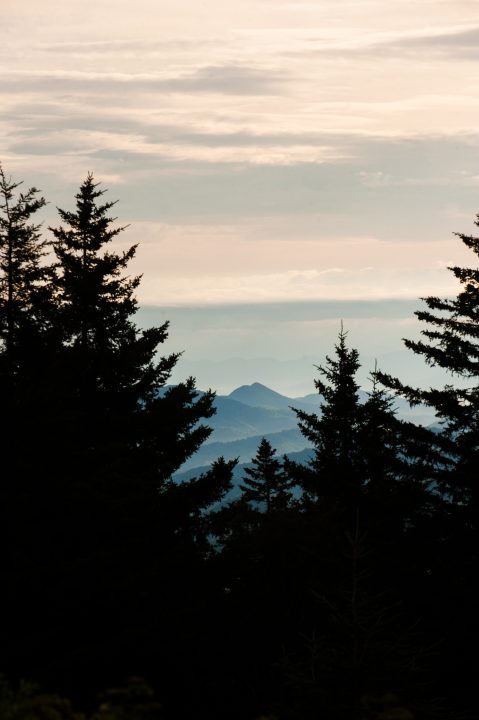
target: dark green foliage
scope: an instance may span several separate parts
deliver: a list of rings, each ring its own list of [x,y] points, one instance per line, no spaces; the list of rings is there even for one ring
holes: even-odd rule
[[[70,701],[55,694],[42,693],[34,684],[22,680],[16,685],[9,682],[4,676],[0,674],[0,717],[4,720],[86,720],[85,715],[73,712]]]
[[[93,713],[91,720],[161,720],[165,717],[161,703],[156,699],[154,691],[141,677],[131,677],[124,686],[110,689],[102,694],[99,709]]]
[[[156,699],[154,691],[142,678],[131,676],[123,686],[109,689],[101,692],[97,708],[90,715],[73,711],[70,700],[54,694],[46,693],[33,684],[22,680],[16,685],[9,682],[4,676],[0,675],[0,717],[4,720],[163,720],[165,716],[161,703]]]

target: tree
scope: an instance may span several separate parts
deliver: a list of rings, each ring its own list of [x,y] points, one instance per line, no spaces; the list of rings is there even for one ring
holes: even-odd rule
[[[461,286],[455,298],[442,298],[431,295],[422,299],[427,307],[414,313],[424,326],[419,340],[405,340],[406,346],[431,366],[439,366],[450,373],[452,381],[441,388],[422,389],[405,384],[399,379],[383,373],[377,375],[386,387],[407,398],[411,405],[422,403],[434,408],[438,419],[438,432],[431,434],[430,444],[439,459],[430,464],[430,474],[435,483],[439,509],[434,515],[435,526],[429,529],[428,591],[436,609],[434,632],[444,638],[443,661],[437,676],[448,682],[450,689],[470,687],[473,683],[471,672],[475,643],[469,640],[477,631],[477,616],[474,605],[475,568],[477,564],[477,544],[479,435],[479,267],[449,267]],[[476,258],[479,254],[479,238],[460,233],[455,233]],[[472,697],[464,690],[455,701],[472,703]],[[418,463],[424,463],[424,455],[420,447],[415,454]],[[454,664],[444,662],[445,656],[455,658]],[[479,215],[474,224],[479,225]]]
[[[405,339],[405,345],[415,353],[422,356],[429,365],[442,367],[450,373],[452,378],[457,377],[466,382],[458,386],[451,383],[440,389],[418,389],[405,384],[398,379],[383,373],[378,374],[380,381],[387,387],[406,397],[412,405],[422,403],[434,408],[442,431],[437,434],[437,441],[442,449],[442,466],[436,474],[436,480],[443,494],[451,503],[451,511],[461,517],[461,527],[475,532],[477,528],[478,495],[477,470],[479,454],[479,268],[449,267],[463,288],[456,297],[443,299],[433,296],[422,298],[428,309],[415,312],[419,320],[428,326],[420,332],[424,338],[414,341]],[[468,235],[456,233],[463,243],[479,256],[479,239]]]
[[[45,447],[41,440],[43,421],[37,422],[40,409],[45,407],[45,397],[40,398],[45,380],[46,356],[50,338],[49,332],[51,313],[50,292],[53,271],[46,258],[49,245],[40,235],[40,224],[33,221],[33,216],[47,204],[34,186],[22,193],[20,183],[7,176],[0,164],[0,397],[2,405],[1,439],[2,445],[2,469],[0,483],[0,565],[3,573],[8,569],[14,573],[21,546],[29,535],[28,529],[23,541],[17,542],[23,525],[27,525],[28,509],[26,482],[37,478],[38,472],[31,469],[39,460],[38,447],[44,455]],[[6,589],[10,578],[4,576]],[[3,596],[10,595],[7,588]]]
[[[156,487],[167,480],[210,434],[210,430],[198,422],[213,414],[213,393],[198,394],[193,378],[175,387],[165,387],[180,354],[156,358],[157,349],[167,339],[168,323],[141,331],[134,324],[137,301],[134,294],[141,277],[127,277],[124,273],[136,250],[135,245],[120,253],[107,248],[125,228],[116,226],[110,212],[115,202],[101,202],[104,191],[99,188],[92,175],[88,175],[76,196],[76,209],[72,211],[58,210],[64,225],[51,229],[55,238],[54,250],[58,260],[55,294],[57,305],[57,321],[62,333],[62,354],[61,361],[63,376],[62,396],[66,399],[67,413],[76,425],[74,443],[82,449],[122,443],[134,454],[138,469],[152,463]],[[78,432],[84,441],[79,442]]]
[[[300,410],[295,410],[301,432],[313,445],[314,455],[308,466],[301,467],[293,463],[287,463],[290,472],[297,476],[308,498],[315,500],[330,500],[355,507],[357,503],[362,481],[363,461],[358,442],[358,435],[360,423],[359,387],[354,377],[359,367],[359,355],[356,349],[348,349],[346,342],[346,334],[341,326],[338,342],[335,346],[335,358],[326,356],[326,366],[317,366],[321,376],[315,380],[315,386],[322,399],[320,403],[320,415]]]
[[[168,323],[141,331],[135,324],[137,278],[125,275],[136,246],[120,252],[111,247],[124,228],[117,226],[110,212],[114,203],[102,201],[103,191],[89,174],[77,193],[74,211],[59,210],[62,225],[52,229],[56,266],[49,285],[49,320],[56,340],[36,358],[46,370],[34,402],[24,409],[25,418],[33,418],[35,434],[22,436],[22,452],[17,452],[16,497],[4,512],[8,519],[5,561],[2,565],[8,623],[2,629],[4,663],[47,682],[53,676],[65,691],[76,672],[87,666],[91,685],[105,680],[102,654],[108,654],[108,673],[140,672],[153,656],[161,667],[159,647],[163,647],[167,666],[166,617],[172,645],[186,630],[180,622],[181,611],[206,591],[199,580],[209,546],[204,517],[211,505],[221,499],[231,483],[232,464],[219,461],[206,474],[178,488],[171,476],[212,432],[203,422],[214,413],[214,392],[198,392],[193,377],[172,387],[166,384],[180,354],[157,356],[159,347],[167,337]],[[27,298],[33,279],[21,289],[23,301]]]
[[[7,178],[0,164],[0,341],[4,370],[8,375],[10,387],[19,368],[21,347],[27,340],[33,345],[32,336],[36,338],[44,320],[45,285],[51,270],[42,262],[47,252],[48,243],[39,236],[40,225],[31,221],[32,216],[45,206],[46,202],[34,186],[24,193],[18,190],[23,183]]]
[[[431,492],[431,466],[440,459],[432,441],[434,437],[430,430],[398,419],[394,403],[394,397],[379,385],[377,366],[371,376],[373,387],[360,409],[360,424],[358,438],[363,460],[365,509],[377,530],[381,528],[383,545],[387,537],[392,543],[397,541],[406,528],[411,528],[427,514],[431,512],[433,505],[433,496]]]
[[[89,476],[88,497],[126,499],[148,506],[166,502],[161,493],[178,496],[171,483],[171,477],[212,432],[202,421],[214,413],[214,393],[197,391],[193,377],[172,387],[166,384],[179,357],[178,353],[163,357],[157,357],[158,348],[167,337],[168,323],[139,331],[133,319],[138,305],[134,294],[141,278],[125,276],[125,271],[136,250],[135,245],[122,252],[108,248],[125,228],[117,225],[110,212],[115,203],[102,201],[103,191],[89,174],[76,195],[76,207],[74,211],[59,210],[62,225],[51,229],[54,236],[54,250],[58,260],[55,292],[57,322],[62,334],[62,347],[60,355],[62,420],[63,445],[70,457],[68,473],[85,488],[84,477]],[[206,496],[224,492],[226,482],[223,466],[217,465],[218,473],[212,472],[199,484]],[[187,485],[192,494],[199,494],[194,482]]]
[[[276,451],[264,437],[260,443],[256,454],[252,461],[253,468],[245,468],[243,482],[240,487],[243,492],[243,499],[249,503],[253,503],[262,508],[267,515],[276,510],[286,509],[291,497],[288,487],[289,483],[283,472],[281,463],[276,457]]]

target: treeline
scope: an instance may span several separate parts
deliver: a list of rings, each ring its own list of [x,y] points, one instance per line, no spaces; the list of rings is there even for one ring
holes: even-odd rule
[[[456,299],[425,298],[426,309],[416,313],[425,326],[421,341],[405,343],[427,361],[470,381],[468,387],[419,390],[374,369],[368,400],[360,402],[356,377],[360,360],[342,328],[332,356],[317,368],[318,414],[297,411],[299,427],[315,450],[311,462],[302,465],[280,457],[264,439],[242,481],[240,499],[226,503],[234,464],[219,458],[206,474],[177,485],[171,477],[208,437],[215,393],[198,391],[192,378],[174,386],[167,384],[179,355],[159,355],[169,324],[141,331],[135,324],[137,278],[127,275],[136,247],[117,253],[110,244],[122,231],[103,192],[90,174],[80,186],[73,211],[59,210],[59,223],[46,237],[35,218],[46,202],[36,188],[25,190],[0,169],[0,390],[2,402],[0,509],[1,556],[0,711],[7,720],[87,718],[114,720],[198,718],[371,720],[473,718],[477,615],[474,601],[479,431],[479,269],[451,268],[462,288]],[[394,392],[435,409],[439,425],[431,430],[398,420],[394,407]],[[462,241],[479,256],[479,239],[461,235]],[[24,684],[23,677],[40,685],[41,693]]]

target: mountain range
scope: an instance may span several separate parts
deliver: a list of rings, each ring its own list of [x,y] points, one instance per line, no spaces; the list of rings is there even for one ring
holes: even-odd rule
[[[227,395],[217,395],[214,402],[216,414],[207,421],[213,432],[197,453],[185,463],[175,477],[179,480],[188,478],[206,469],[212,461],[221,456],[227,459],[238,458],[240,464],[249,463],[255,454],[261,440],[264,436],[277,451],[279,456],[297,454],[307,456],[310,451],[310,446],[298,428],[296,415],[293,408],[301,409],[313,413],[319,413],[321,398],[317,393],[291,398],[280,394],[260,383],[240,386]],[[406,401],[400,398],[395,398],[395,406],[399,417],[419,424],[429,425],[435,421],[434,413],[428,408],[423,406],[411,408]],[[368,395],[360,389],[360,398],[364,401]]]

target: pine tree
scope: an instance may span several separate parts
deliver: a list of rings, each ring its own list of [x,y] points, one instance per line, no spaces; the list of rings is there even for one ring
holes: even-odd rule
[[[427,566],[428,582],[423,585],[431,595],[430,605],[435,607],[435,633],[443,638],[442,660],[436,675],[452,687],[470,688],[473,684],[472,670],[475,642],[469,639],[477,637],[477,615],[474,604],[475,568],[477,564],[478,473],[479,459],[479,268],[454,266],[449,268],[461,286],[454,298],[422,297],[426,307],[414,313],[424,326],[420,340],[405,340],[406,346],[430,365],[444,368],[451,376],[451,382],[440,388],[423,389],[404,384],[401,380],[382,373],[378,374],[380,381],[388,388],[407,398],[412,405],[422,403],[435,409],[440,431],[430,435],[430,448],[436,457],[429,465],[430,477],[435,483],[438,506],[427,533],[423,532],[421,542],[429,557]],[[478,257],[479,253],[479,238],[456,232],[461,241]],[[422,470],[427,463],[423,446],[414,449],[413,454],[417,466]],[[473,698],[464,691],[458,701],[472,707]],[[454,657],[454,664],[446,660]],[[479,226],[479,215],[475,224]]]
[[[15,182],[6,176],[0,164],[0,335],[2,363],[11,387],[21,362],[20,356],[22,344],[29,342],[31,351],[33,347],[33,338],[37,336],[45,320],[44,313],[45,286],[50,274],[50,268],[43,262],[49,244],[40,237],[40,224],[32,222],[31,217],[45,206],[46,202],[34,186],[24,193],[19,190],[22,182]],[[26,352],[23,352],[23,361],[27,359]]]
[[[362,404],[360,412],[360,426],[358,439],[363,459],[365,505],[368,513],[375,517],[375,522],[380,524],[385,535],[391,538],[396,534],[396,541],[406,527],[413,527],[416,521],[431,512],[434,504],[431,492],[431,467],[440,457],[431,441],[431,432],[427,429],[399,419],[394,404],[394,397],[379,385],[377,366],[371,376],[373,386],[366,401]],[[417,457],[421,452],[421,460]]]
[[[164,385],[178,357],[170,356],[153,367],[152,360],[156,347],[166,339],[168,324],[139,333],[133,321],[137,303],[134,293],[140,282],[140,277],[126,277],[123,273],[137,251],[135,245],[120,254],[106,248],[125,228],[114,225],[116,219],[108,214],[115,202],[100,203],[103,192],[89,174],[76,196],[76,209],[72,211],[58,210],[64,225],[51,229],[55,238],[54,250],[58,260],[58,276],[56,284],[57,320],[62,329],[64,347],[71,350],[70,355],[78,362],[75,370],[79,375],[77,391],[89,394],[108,393],[109,385],[121,392],[129,388],[133,406],[144,391],[151,391],[153,385]]]
[[[229,488],[233,463],[216,462],[209,472],[179,487],[171,477],[212,432],[203,422],[214,413],[214,392],[198,392],[193,377],[174,386],[166,385],[179,355],[157,356],[159,347],[167,337],[168,323],[141,331],[135,324],[137,278],[125,274],[136,247],[118,253],[111,245],[122,231],[111,215],[112,202],[102,202],[103,192],[90,174],[80,187],[74,211],[59,210],[62,225],[52,229],[57,263],[49,286],[49,321],[55,341],[35,359],[46,370],[34,403],[25,408],[25,416],[34,418],[35,435],[21,437],[24,444],[17,463],[21,471],[14,474],[17,502],[9,505],[5,563],[1,563],[7,608],[3,616],[1,662],[41,679],[67,682],[87,665],[91,684],[104,677],[104,652],[110,673],[129,674],[147,666],[153,655],[161,667],[157,648],[166,646],[165,633],[176,632],[175,643],[187,631],[179,618],[192,601],[199,609],[204,589],[200,579],[206,555],[211,550],[204,516]]]
[[[83,452],[85,448],[104,447],[110,443],[129,447],[134,454],[137,467],[151,465],[156,485],[166,481],[209,435],[210,430],[198,422],[213,413],[213,393],[198,394],[193,378],[175,387],[164,388],[180,354],[156,358],[157,349],[167,338],[168,323],[139,332],[134,322],[137,302],[134,294],[141,277],[127,277],[124,273],[136,250],[136,245],[119,254],[108,247],[125,228],[116,226],[110,212],[115,202],[100,202],[104,192],[89,174],[76,196],[76,207],[74,211],[59,210],[62,226],[52,229],[55,239],[54,248],[58,261],[56,291],[57,321],[62,333],[63,348],[61,361],[64,384],[62,391],[67,403],[67,413],[76,425],[74,443]]]
[[[359,356],[357,350],[348,348],[346,344],[346,334],[341,327],[338,342],[335,346],[335,357],[326,357],[326,365],[317,367],[321,376],[315,380],[315,386],[321,398],[319,415],[301,410],[295,410],[301,432],[314,447],[314,455],[308,466],[302,467],[291,463],[287,463],[290,472],[297,477],[305,492],[307,498],[314,500],[329,499],[355,507],[358,501],[363,475],[363,461],[358,443],[358,436],[360,421],[359,387],[355,378],[359,365]]]
[[[2,446],[2,469],[0,481],[0,546],[7,553],[12,537],[10,533],[16,534],[20,526],[19,517],[27,515],[24,500],[27,494],[26,483],[32,482],[36,472],[32,472],[32,466],[39,461],[40,454],[46,451],[41,439],[44,422],[42,411],[45,406],[45,397],[42,392],[46,369],[49,365],[47,357],[50,344],[51,314],[50,290],[54,273],[47,261],[49,243],[41,238],[40,223],[34,223],[33,216],[47,204],[34,186],[22,192],[20,183],[7,176],[0,164],[0,394],[2,410],[1,436]],[[8,562],[6,556],[0,564]]]
[[[420,332],[424,338],[414,341],[405,339],[405,345],[415,353],[422,356],[429,365],[444,368],[454,377],[467,381],[458,387],[451,383],[442,388],[425,390],[412,387],[387,374],[379,373],[379,378],[384,385],[406,397],[412,405],[422,403],[434,408],[442,430],[436,437],[439,448],[443,449],[442,466],[434,475],[444,495],[452,501],[451,510],[461,516],[461,524],[472,530],[477,527],[478,491],[477,472],[479,454],[479,269],[454,267],[448,268],[459,281],[462,287],[456,298],[441,299],[434,296],[422,298],[428,309],[415,312],[419,320],[428,326]],[[479,256],[479,238],[456,233],[463,243]]]
[[[291,499],[291,494],[288,489],[289,482],[282,471],[282,466],[276,455],[276,451],[264,437],[260,443],[256,454],[252,461],[253,467],[246,467],[243,482],[240,486],[243,493],[242,497],[246,502],[251,503],[260,508],[268,515],[273,511],[285,509]]]

